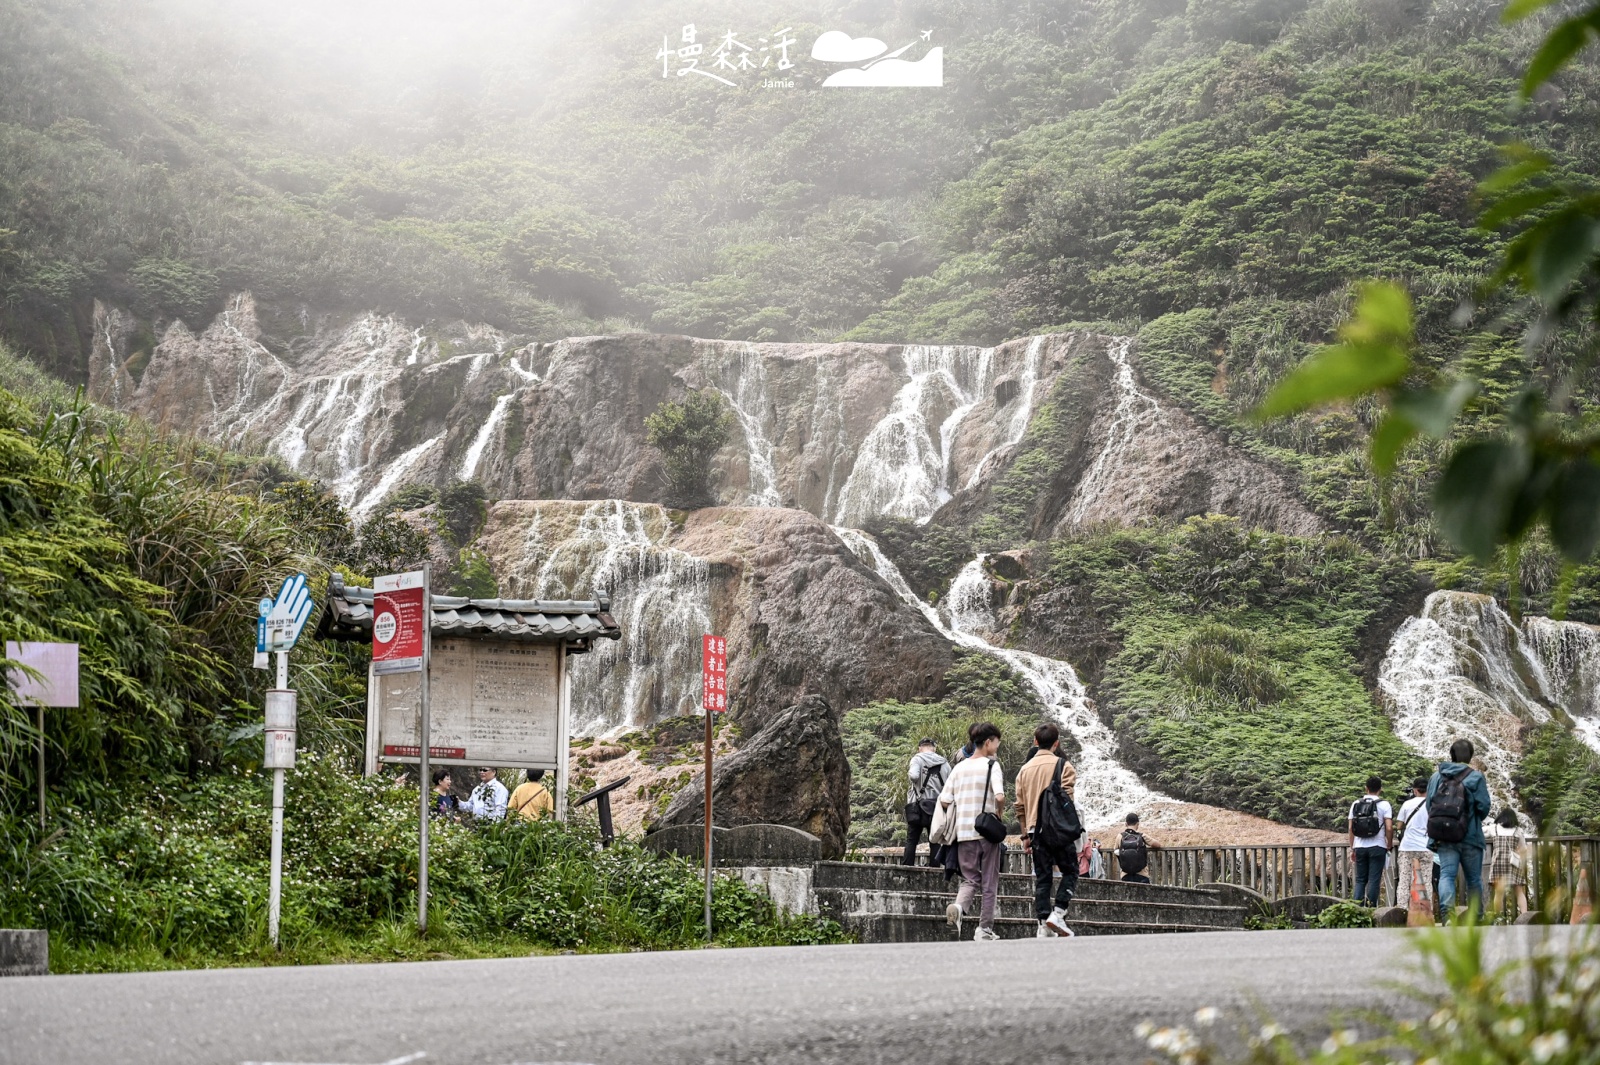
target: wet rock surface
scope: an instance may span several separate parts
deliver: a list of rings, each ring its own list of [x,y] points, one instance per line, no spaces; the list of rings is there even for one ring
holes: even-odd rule
[[[774,824],[797,828],[819,838],[822,858],[842,856],[849,819],[849,767],[845,758],[833,708],[820,696],[810,695],[778,712],[757,734],[748,737],[738,751],[713,764],[713,824],[725,827],[758,824]],[[704,775],[702,770],[678,794],[655,823],[655,828],[703,822]]]

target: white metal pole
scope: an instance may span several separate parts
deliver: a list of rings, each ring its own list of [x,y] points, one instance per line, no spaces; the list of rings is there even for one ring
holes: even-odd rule
[[[281,903],[281,878],[285,771],[279,767],[273,771],[273,785],[269,895],[269,937],[274,948],[278,947]],[[277,654],[277,687],[281,690],[288,687],[288,653],[280,650]]]
[[[567,646],[564,642],[557,650],[558,679],[558,748],[557,785],[554,798],[556,820],[565,822],[568,815],[567,803],[570,784],[569,768],[570,760],[570,659]]]
[[[46,827],[45,726],[44,706],[41,701],[37,707],[38,731],[37,759],[38,783],[39,820],[41,831]]]
[[[422,621],[423,631],[423,650],[420,683],[420,731],[419,770],[420,808],[419,831],[418,927],[421,933],[427,932],[430,795],[430,757],[431,735],[429,678],[431,658],[431,563],[425,562],[423,567]]]

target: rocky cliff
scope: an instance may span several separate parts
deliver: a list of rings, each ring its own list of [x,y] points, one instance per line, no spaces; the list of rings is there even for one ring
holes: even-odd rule
[[[938,697],[953,648],[919,611],[903,602],[844,545],[833,529],[805,511],[777,508],[712,508],[683,515],[656,505],[606,501],[507,501],[492,506],[480,542],[507,596],[585,599],[601,588],[610,593],[625,630],[623,640],[603,645],[577,664],[574,676],[574,721],[584,733],[634,727],[695,711],[700,695],[699,634],[715,631],[729,640],[731,717],[749,733],[806,694],[819,694],[840,710],[877,699]]]
[[[1300,502],[1285,475],[1215,440],[1139,380],[1133,341],[1080,331],[1019,339],[991,348],[876,344],[760,344],[636,334],[523,345],[492,329],[460,323],[411,324],[379,313],[343,318],[260,305],[245,292],[198,333],[183,322],[148,323],[105,303],[96,304],[91,394],[176,429],[276,454],[297,471],[329,483],[360,518],[402,484],[476,478],[497,498],[662,501],[659,456],[644,443],[644,419],[664,400],[706,386],[723,392],[739,427],[714,461],[712,484],[725,505],[795,508],[852,528],[884,516],[961,522],[980,514],[1026,444],[1044,406],[1052,407],[1056,470],[1027,532],[1038,537],[1082,524],[1223,512],[1284,532],[1311,532],[1322,525]]]

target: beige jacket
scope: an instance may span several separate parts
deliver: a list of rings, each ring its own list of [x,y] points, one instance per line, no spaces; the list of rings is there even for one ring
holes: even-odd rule
[[[1050,786],[1058,757],[1051,751],[1040,751],[1019,770],[1015,785],[1017,796],[1016,808],[1021,826],[1022,833],[1025,837],[1031,832],[1037,811],[1039,798]],[[1073,765],[1063,758],[1061,783],[1063,791],[1069,796],[1074,796],[1076,774]]]

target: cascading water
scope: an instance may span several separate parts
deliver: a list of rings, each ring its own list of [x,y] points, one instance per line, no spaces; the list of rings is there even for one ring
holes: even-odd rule
[[[1502,799],[1513,794],[1511,776],[1521,752],[1520,731],[1525,724],[1547,723],[1558,713],[1573,723],[1577,734],[1599,751],[1597,685],[1600,680],[1600,632],[1590,626],[1529,617],[1520,628],[1490,596],[1442,590],[1429,595],[1419,616],[1407,620],[1393,636],[1379,674],[1379,688],[1393,712],[1395,734],[1430,761],[1443,758],[1454,738],[1469,738],[1484,764],[1493,794]]]
[[[745,438],[750,489],[747,505],[773,507],[783,505],[777,484],[772,444],[766,429],[767,413],[771,406],[765,364],[758,350],[750,344],[741,348],[737,360],[725,369],[720,390],[731,406]]]
[[[1084,521],[1092,507],[1102,496],[1119,459],[1133,447],[1143,429],[1154,423],[1160,412],[1158,401],[1139,388],[1129,355],[1134,339],[1130,337],[1115,338],[1108,352],[1114,371],[1113,378],[1118,397],[1101,449],[1079,483],[1069,518],[1075,523]]]
[[[521,391],[513,391],[497,398],[491,411],[466,453],[459,471],[459,476],[463,481],[474,478],[485,451],[493,438],[495,431],[504,420],[511,403],[516,399]]]
[[[672,521],[660,506],[610,500],[587,504],[561,503],[535,504],[520,556],[528,561],[525,570],[503,573],[509,596],[549,599],[587,598],[604,589],[625,629],[621,641],[599,641],[591,653],[573,660],[573,729],[578,736],[612,733],[663,718],[697,712],[700,692],[700,636],[712,629],[710,565],[706,561],[664,546]]]
[[[851,473],[841,490],[835,522],[856,527],[876,517],[893,516],[925,521],[950,497],[949,480],[952,442],[962,420],[981,398],[992,369],[993,348],[909,346],[903,355],[909,379],[895,396],[888,414],[873,427],[861,444]],[[942,410],[937,437],[930,430],[930,416]]]
[[[1017,408],[1011,414],[1003,440],[983,456],[973,470],[964,487],[968,489],[976,487],[991,462],[998,456],[1019,444],[1025,435],[1032,418],[1042,356],[1047,336],[1040,335],[1030,339],[1016,397]]]
[[[1082,749],[1075,766],[1079,775],[1075,799],[1086,825],[1093,827],[1114,823],[1128,812],[1156,803],[1174,801],[1145,787],[1134,774],[1115,758],[1116,738],[1095,713],[1072,666],[1066,662],[991,644],[987,636],[995,625],[989,601],[989,583],[983,569],[985,554],[968,563],[953,581],[946,602],[947,618],[916,595],[892,561],[887,558],[872,538],[857,530],[837,526],[834,531],[858,558],[880,575],[905,604],[918,610],[948,639],[960,646],[998,658],[1008,664],[1029,682],[1056,720],[1076,739]]]

